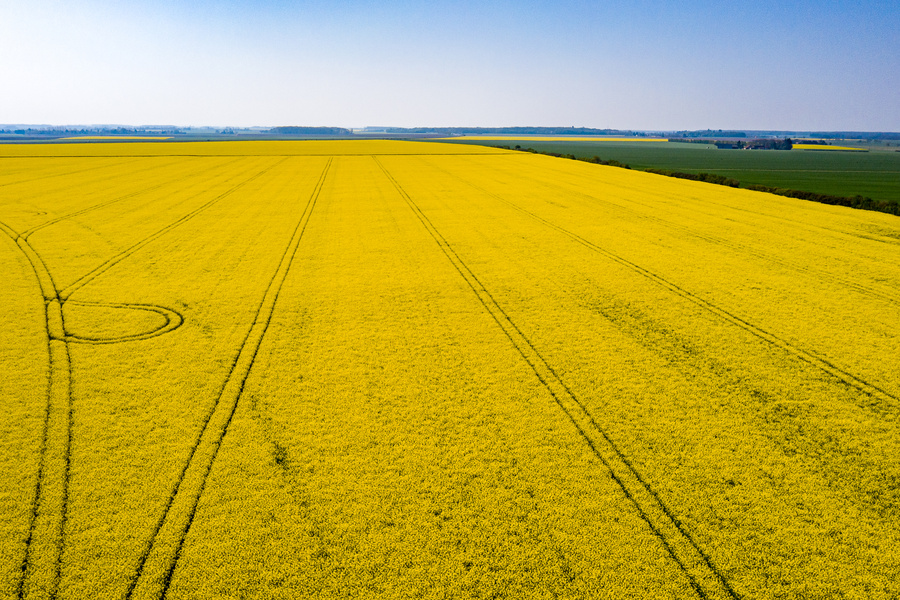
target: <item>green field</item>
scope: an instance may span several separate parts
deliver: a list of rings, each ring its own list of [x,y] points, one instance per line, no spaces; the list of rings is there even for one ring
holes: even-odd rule
[[[685,143],[602,142],[581,141],[563,142],[519,141],[459,141],[463,143],[531,148],[539,151],[573,155],[579,158],[598,156],[605,160],[616,160],[638,169],[656,168],[695,173],[705,172],[721,175],[739,180],[742,186],[754,184],[849,197],[860,195],[882,201],[900,201],[900,154],[895,148],[878,145],[868,146],[869,152],[762,151],[720,150],[713,145]]]

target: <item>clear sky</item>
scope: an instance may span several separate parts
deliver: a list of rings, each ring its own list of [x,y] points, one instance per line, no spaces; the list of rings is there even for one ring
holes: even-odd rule
[[[899,1],[639,0],[400,1],[342,0],[0,0],[0,123],[174,125],[493,126],[528,125],[605,127],[625,129],[751,129],[900,131],[900,5]]]

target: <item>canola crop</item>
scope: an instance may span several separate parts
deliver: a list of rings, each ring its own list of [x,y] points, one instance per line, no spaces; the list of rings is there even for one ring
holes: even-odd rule
[[[802,150],[825,151],[850,151],[863,152],[867,151],[865,148],[819,144],[793,144],[793,149]]]
[[[387,141],[0,145],[0,412],[0,596],[14,598],[172,598],[643,597],[666,598],[896,597],[900,592],[900,434],[900,263],[900,224],[895,217],[563,159],[473,146]]]

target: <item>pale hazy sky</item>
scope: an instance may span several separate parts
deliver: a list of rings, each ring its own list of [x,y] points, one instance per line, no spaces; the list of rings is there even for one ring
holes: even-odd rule
[[[639,1],[528,0],[488,2],[331,0],[293,1],[285,0],[0,0],[0,123],[232,125],[439,126],[550,125],[672,130],[702,128],[900,131],[900,5],[898,1],[649,0]]]

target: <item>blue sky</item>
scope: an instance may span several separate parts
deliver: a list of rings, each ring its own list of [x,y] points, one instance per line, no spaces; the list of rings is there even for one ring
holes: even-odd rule
[[[210,1],[154,0],[0,0],[0,123],[233,125],[444,126],[568,125],[630,129],[684,129],[705,128],[900,131],[900,3],[868,1],[777,2],[773,1],[581,1],[418,2],[243,0]]]

